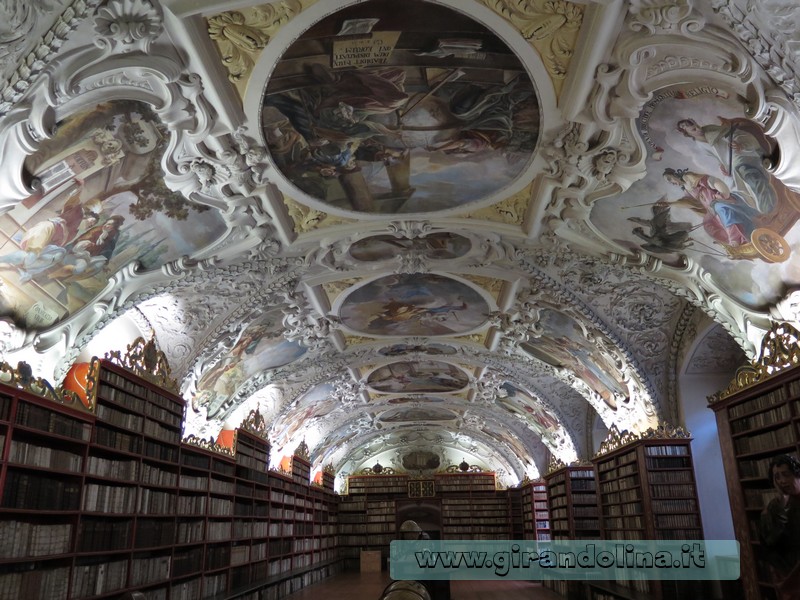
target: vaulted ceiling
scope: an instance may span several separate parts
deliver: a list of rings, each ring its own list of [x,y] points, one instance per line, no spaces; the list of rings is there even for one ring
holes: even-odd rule
[[[8,0],[0,30],[0,271],[1,349],[6,361],[26,360],[43,377],[59,381],[74,362],[124,345],[137,335],[155,336],[188,403],[186,433],[208,438],[236,425],[255,407],[267,418],[276,459],[306,442],[316,470],[329,463],[342,476],[375,464],[419,473],[466,461],[496,470],[506,484],[541,473],[552,456],[566,463],[593,454],[593,434],[612,426],[636,431],[681,421],[677,381],[685,362],[732,367],[751,355],[772,321],[797,321],[800,227],[799,109],[800,9],[787,0],[630,0],[437,0],[286,0],[271,3],[170,0]],[[717,322],[699,352],[696,338]]]

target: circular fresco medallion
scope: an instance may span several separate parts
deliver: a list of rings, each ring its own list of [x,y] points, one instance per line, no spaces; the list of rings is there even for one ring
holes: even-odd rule
[[[504,41],[470,17],[447,7],[417,0],[406,0],[399,12],[395,0],[372,0],[338,11],[312,26],[289,47],[273,69],[262,102],[262,131],[273,163],[297,191],[334,209],[377,214],[425,213],[450,209],[493,197],[514,182],[528,167],[539,136],[540,112],[535,88],[523,64]]]
[[[343,324],[357,332],[370,335],[393,336],[448,336],[466,333],[484,324],[490,309],[485,299],[472,287],[450,278],[433,274],[406,274],[383,277],[368,283],[351,292],[345,299],[339,312]]]

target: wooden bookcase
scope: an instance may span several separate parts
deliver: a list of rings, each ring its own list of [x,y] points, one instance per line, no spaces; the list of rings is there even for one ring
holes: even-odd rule
[[[591,464],[566,466],[554,459],[547,474],[544,479],[549,510],[550,537],[554,540],[587,540],[600,538],[599,511],[594,468]],[[545,578],[543,585],[567,598],[578,598],[584,595],[580,582]]]
[[[593,462],[595,466],[600,512],[600,524],[604,540],[701,540],[703,536],[689,435],[681,429],[651,429],[640,436],[619,433],[614,426]],[[631,580],[623,582],[586,582],[589,600],[608,600],[650,598],[659,599],[675,599],[687,595],[690,583],[694,583],[696,592],[698,582],[665,582],[642,580]]]
[[[21,598],[116,600],[127,591],[141,591],[148,600],[276,600],[342,568],[336,549],[337,496],[331,492],[269,471],[269,445],[257,429],[237,431],[233,452],[221,452],[217,446],[181,441],[184,401],[179,396],[111,362],[94,363],[86,410],[64,405],[67,396],[49,387],[11,378],[11,383],[0,388],[0,598],[17,600]],[[46,399],[30,390],[48,392]],[[259,424],[249,419],[246,426]]]
[[[347,569],[358,570],[360,563],[360,553],[363,549],[380,551],[383,559],[389,556],[389,546],[392,540],[397,539],[397,528],[395,499],[408,497],[409,475],[381,474],[365,474],[348,477],[348,494],[341,497],[339,505],[339,544]]]
[[[558,540],[581,539],[579,540],[600,539],[600,526],[594,469],[592,465],[584,466],[563,466],[549,472],[545,477],[550,513],[550,527],[552,539]]]
[[[740,564],[742,584],[746,600],[774,600],[776,594],[758,536],[758,523],[761,513],[772,498],[778,496],[769,473],[769,463],[774,456],[785,453],[800,458],[800,368],[796,367],[800,358],[800,332],[787,325],[776,325],[765,337],[762,343],[760,359],[751,365],[741,368],[728,388],[709,398],[711,408],[715,411],[736,537],[740,544]]]
[[[483,540],[510,539],[512,528],[509,513],[508,491],[497,491],[494,472],[455,472],[436,474],[434,478],[437,493],[442,499],[442,538],[446,540]]]
[[[548,507],[547,486],[545,481],[540,480],[529,483],[528,492],[525,496],[523,505],[526,525],[525,539],[534,539],[540,541],[552,540],[550,513]],[[534,531],[530,531],[529,526],[532,522]]]

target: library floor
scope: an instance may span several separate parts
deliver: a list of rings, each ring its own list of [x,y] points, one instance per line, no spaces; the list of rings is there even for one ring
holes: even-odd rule
[[[327,579],[286,597],[284,600],[379,600],[383,590],[391,582],[388,573],[367,573],[347,572]],[[526,581],[452,581],[451,586],[451,600],[495,600],[499,598],[506,600],[564,600],[561,596],[541,587],[538,583]]]

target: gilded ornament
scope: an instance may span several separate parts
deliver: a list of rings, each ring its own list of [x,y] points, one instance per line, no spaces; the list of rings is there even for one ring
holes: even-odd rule
[[[504,200],[494,205],[477,210],[467,215],[466,218],[483,220],[503,223],[511,225],[522,225],[531,199],[531,186],[527,186],[526,188]]]
[[[187,437],[182,439],[182,442],[205,450],[228,456],[234,456],[235,452],[232,448],[224,447],[219,445],[212,439],[205,439],[194,435],[190,435]]]
[[[462,277],[474,283],[490,293],[496,301],[506,282],[504,279],[491,278],[482,276],[463,274]]]
[[[330,304],[332,305],[341,293],[348,289],[361,280],[357,278],[352,278],[343,280],[333,281],[321,284],[327,295]]]
[[[266,422],[258,409],[253,409],[241,423],[240,428],[264,439],[267,439],[268,432]]]
[[[304,439],[297,447],[293,453],[293,457],[296,457],[306,461],[308,461],[310,457],[310,452],[307,444]]]
[[[121,366],[162,388],[179,395],[179,385],[172,377],[171,370],[164,353],[157,348],[154,337],[146,342],[143,337],[139,337],[128,345],[125,355],[118,351],[111,351],[106,354],[105,359]]]
[[[555,456],[551,455],[547,470],[547,476],[567,466],[559,459]]]
[[[762,339],[761,343],[760,358],[738,369],[733,380],[726,389],[708,397],[708,402],[712,404],[760,382],[784,370],[800,364],[800,331],[787,323],[773,323],[771,328]]]
[[[483,0],[484,4],[500,15],[519,30],[521,34],[539,53],[550,76],[557,94],[561,91],[577,41],[584,14],[584,6],[560,0]]]
[[[284,197],[284,203],[287,207],[288,213],[295,225],[295,232],[299,234],[306,233],[310,231],[340,224],[346,224],[353,223],[353,220],[331,215],[321,211],[304,206],[288,197]]]
[[[281,2],[233,11],[227,11],[208,18],[208,32],[210,37],[216,44],[221,56],[223,64],[228,71],[230,81],[234,83],[242,98],[244,97],[246,86],[255,64],[264,48],[278,31],[295,16],[317,0],[285,0]]]

